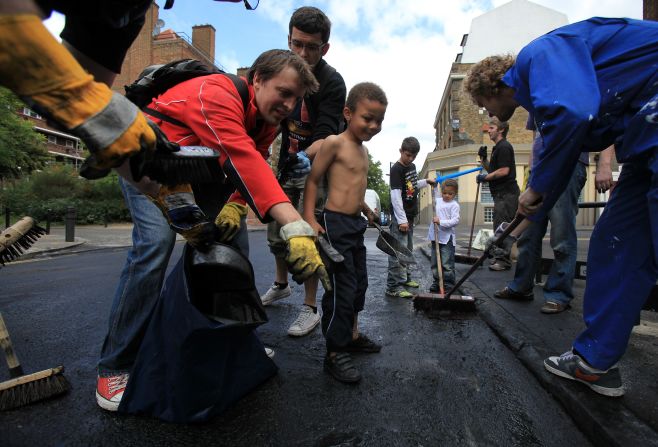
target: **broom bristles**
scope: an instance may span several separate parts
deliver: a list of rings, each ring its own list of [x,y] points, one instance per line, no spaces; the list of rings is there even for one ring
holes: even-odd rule
[[[5,382],[5,383],[16,382],[16,383],[0,391],[0,411],[3,411],[16,408],[41,400],[56,396],[67,392],[71,389],[71,385],[63,374],[63,367],[50,369],[40,373],[49,372],[53,372],[49,376],[21,383],[18,379],[22,377]]]

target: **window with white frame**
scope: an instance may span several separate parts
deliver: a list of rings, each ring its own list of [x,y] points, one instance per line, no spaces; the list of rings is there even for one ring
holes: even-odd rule
[[[480,199],[480,203],[487,204],[492,204],[494,203],[492,195],[489,186],[489,184],[485,182],[480,183],[480,192],[481,190]]]
[[[47,139],[48,143],[57,144],[57,137],[54,135],[47,135]]]
[[[32,110],[26,107],[23,108],[23,113],[24,115],[39,119],[43,119],[41,115],[38,114]]]
[[[493,223],[493,219],[494,209],[493,207],[484,207],[484,223]]]
[[[65,147],[69,147],[71,148],[75,147],[75,144],[73,140],[66,140],[65,145],[67,146]]]

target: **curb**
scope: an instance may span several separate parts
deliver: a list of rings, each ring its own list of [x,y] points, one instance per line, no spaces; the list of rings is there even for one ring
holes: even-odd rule
[[[53,254],[58,254],[86,244],[89,241],[82,239],[77,240],[69,245],[55,248],[39,249],[35,249],[32,251],[28,251],[24,253],[20,256],[20,261],[37,258],[43,256]]]
[[[631,445],[658,446],[658,433],[624,405],[623,398],[617,399],[601,396],[579,384],[555,376],[544,369],[543,360],[553,353],[540,338],[523,328],[523,324],[474,283],[467,279],[462,286],[466,292],[477,300],[477,310],[480,317],[538,381],[544,389],[558,401],[574,421],[579,429],[597,446],[627,446]],[[421,246],[420,250],[429,259],[429,246]]]

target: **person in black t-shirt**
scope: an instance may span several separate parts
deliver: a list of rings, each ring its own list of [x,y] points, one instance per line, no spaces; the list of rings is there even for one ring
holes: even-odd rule
[[[479,174],[476,179],[478,183],[488,182],[491,194],[494,201],[493,224],[494,231],[504,222],[511,222],[516,213],[520,191],[516,179],[516,168],[513,147],[506,139],[509,128],[509,124],[495,117],[490,120],[488,133],[490,138],[495,144],[492,150],[491,160],[487,162],[486,153],[480,160],[487,173]],[[500,248],[495,250],[495,261],[488,267],[493,271],[503,271],[511,268],[510,251]]]
[[[408,137],[403,140],[400,150],[400,159],[391,167],[390,174],[391,201],[392,213],[390,231],[400,242],[411,250],[413,249],[413,222],[418,212],[418,190],[428,184],[435,185],[435,180],[425,179],[418,180],[416,168],[413,163],[420,149],[419,141],[414,137]],[[408,268],[400,264],[395,257],[389,255],[389,262],[386,295],[394,297],[409,298],[414,296],[403,287],[419,288],[419,284],[411,278]]]

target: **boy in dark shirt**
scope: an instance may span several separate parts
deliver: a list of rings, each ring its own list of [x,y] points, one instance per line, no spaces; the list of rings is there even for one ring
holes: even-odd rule
[[[413,222],[418,212],[418,190],[428,184],[435,185],[435,180],[418,180],[416,168],[413,163],[420,150],[419,141],[414,137],[408,137],[403,140],[400,150],[400,159],[391,167],[390,174],[391,204],[393,209],[390,226],[391,233],[404,245],[413,251]],[[399,263],[396,257],[390,256],[389,261],[386,295],[391,297],[410,298],[414,296],[403,287],[419,288],[419,284],[411,278],[409,268]]]

